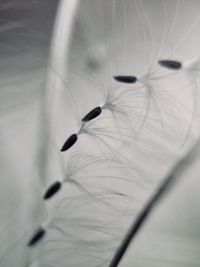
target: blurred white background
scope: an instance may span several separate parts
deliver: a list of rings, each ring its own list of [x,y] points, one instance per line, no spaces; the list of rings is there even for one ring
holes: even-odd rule
[[[160,182],[178,159],[184,155],[199,136],[199,90],[198,71],[194,73],[175,72],[161,68],[156,62],[160,59],[171,58],[183,62],[199,58],[200,2],[196,0],[104,0],[60,1],[9,0],[0,2],[0,70],[1,81],[0,92],[0,130],[1,153],[0,157],[1,177],[0,237],[2,245],[0,249],[0,267],[92,266],[108,266],[110,261],[131,223]],[[197,160],[161,202],[135,239],[120,266],[128,267],[133,266],[199,266],[199,180],[198,173],[199,169]],[[78,130],[80,126],[80,119],[91,109],[104,103],[109,92],[120,98],[116,105],[120,111],[113,114],[106,110],[101,117],[89,123],[91,131],[96,136],[81,135],[76,145],[65,153],[61,153],[60,149],[67,137]],[[42,199],[44,193],[51,183],[64,176],[70,163],[83,166],[75,178],[79,184],[65,183],[63,190],[46,204]],[[138,77],[145,75],[149,71],[155,79],[149,82],[153,92],[150,98],[147,86],[118,84],[112,77],[116,75],[134,75]],[[27,248],[26,244],[36,228],[49,218],[54,221],[43,243],[32,249]],[[74,159],[73,154],[79,155]]]

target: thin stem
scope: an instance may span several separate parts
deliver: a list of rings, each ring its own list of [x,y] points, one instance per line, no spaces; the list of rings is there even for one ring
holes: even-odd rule
[[[198,154],[200,150],[200,139],[198,139],[198,140],[192,147],[188,153],[181,159],[178,162],[171,170],[164,180],[159,186],[155,192],[152,196],[136,219],[133,223],[119,247],[111,261],[111,262],[108,267],[117,267],[125,254],[130,244],[134,239],[136,235],[139,231],[147,219],[150,214],[161,199],[168,191],[171,187],[175,181],[177,181],[186,170],[194,161],[198,155]]]

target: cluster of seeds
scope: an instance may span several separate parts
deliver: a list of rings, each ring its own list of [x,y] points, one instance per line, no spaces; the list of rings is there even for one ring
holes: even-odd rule
[[[81,120],[81,126],[79,130],[75,133],[68,137],[64,144],[60,150],[62,152],[68,151],[78,140],[81,134],[87,134],[87,123],[100,116],[102,112],[106,109],[112,112],[115,107],[115,103],[108,97],[106,101],[103,105],[95,107],[84,116]],[[159,60],[158,63],[160,66],[168,69],[174,71],[183,71],[188,73],[189,76],[190,72],[196,70],[196,66],[199,60],[184,63],[178,62],[180,61],[165,59],[167,60]],[[113,77],[117,82],[122,83],[129,84],[133,84],[137,83],[142,84],[150,90],[151,86],[148,86],[148,80],[149,76],[147,75],[140,77],[133,76],[129,75],[119,75]],[[48,224],[45,226],[40,226],[35,232],[29,241],[27,245],[30,247],[32,247],[39,243],[43,239],[46,234]],[[46,191],[43,197],[44,200],[47,200],[53,197],[57,193],[61,190],[63,182],[65,182],[64,178],[62,181],[55,181]]]

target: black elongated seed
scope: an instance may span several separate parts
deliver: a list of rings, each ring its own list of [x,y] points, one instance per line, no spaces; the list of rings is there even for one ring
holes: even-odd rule
[[[124,76],[120,75],[118,76],[114,76],[114,79],[119,82],[131,84],[137,82],[137,77],[133,76]]]
[[[60,151],[62,151],[60,152],[66,151],[74,145],[78,139],[78,135],[76,134],[72,134],[66,141]]]
[[[158,63],[163,67],[174,70],[178,70],[182,68],[182,63],[178,61],[172,60],[159,60]]]
[[[47,190],[43,198],[44,199],[46,200],[50,198],[54,195],[61,189],[62,185],[62,183],[58,181],[54,183],[47,189]]]
[[[28,247],[32,247],[36,245],[41,239],[43,239],[46,233],[46,231],[41,227],[39,227],[36,231],[33,236],[27,244]]]
[[[101,114],[102,110],[101,107],[97,107],[93,109],[87,114],[87,115],[82,118],[83,123],[84,122],[87,122],[97,117]]]

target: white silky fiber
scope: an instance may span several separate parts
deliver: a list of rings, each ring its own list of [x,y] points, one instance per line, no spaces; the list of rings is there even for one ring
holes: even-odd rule
[[[0,267],[149,267],[199,267],[200,258],[199,207],[200,196],[199,175],[200,170],[198,152],[192,157],[187,156],[191,148],[197,147],[200,136],[200,97],[199,93],[200,61],[200,0],[48,0],[0,0],[0,174]],[[111,265],[128,233],[130,228],[158,190],[159,185],[169,176],[175,180],[171,187],[163,190],[163,197],[159,197],[149,215],[145,217],[118,264]],[[178,174],[174,171],[184,162],[184,171]],[[44,235],[37,234],[42,229]]]

